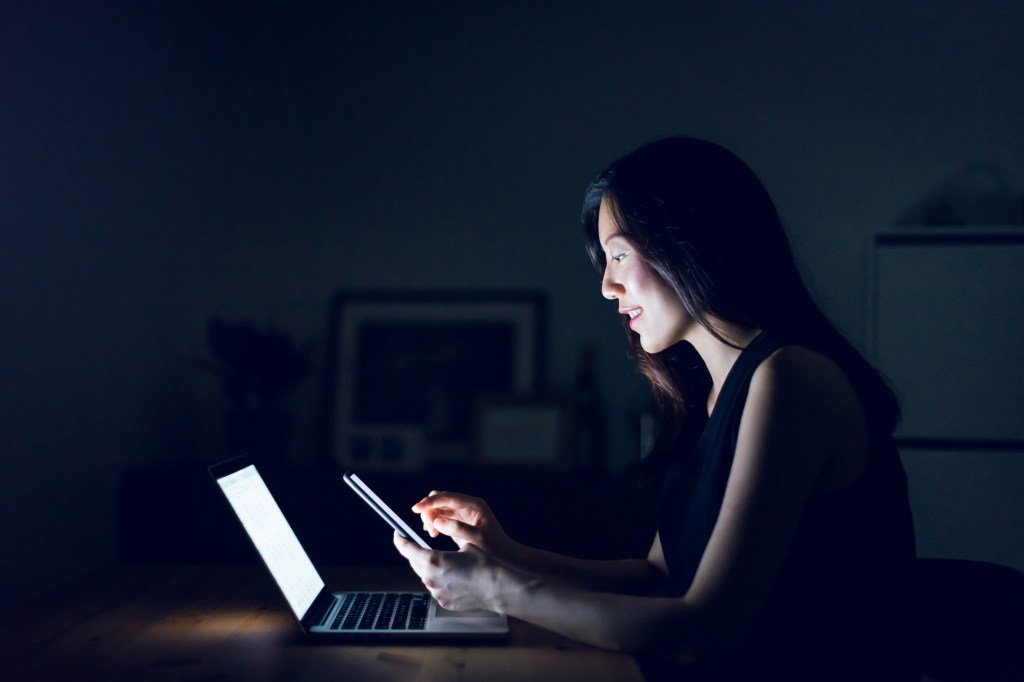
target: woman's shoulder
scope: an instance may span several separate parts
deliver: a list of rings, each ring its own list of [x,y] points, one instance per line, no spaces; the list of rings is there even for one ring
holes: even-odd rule
[[[796,344],[783,346],[773,352],[755,369],[751,378],[750,397],[762,404],[755,407],[769,409],[796,422],[795,426],[803,428],[808,436],[818,432],[828,439],[829,434],[838,435],[840,431],[850,430],[849,435],[858,435],[864,427],[865,414],[853,386],[840,366],[831,358],[820,352]]]
[[[780,348],[765,359],[756,369],[751,379],[751,396],[762,403],[755,408],[767,410],[785,422],[783,426],[798,434],[806,447],[820,452],[826,462],[819,483],[819,491],[847,488],[860,478],[865,466],[869,435],[867,416],[853,386],[840,366],[825,354],[797,345],[788,345]]]
[[[852,387],[844,372],[836,362],[828,356],[818,351],[796,344],[788,344],[780,347],[767,356],[754,371],[751,379],[752,383],[771,385],[775,384],[807,391],[830,393],[837,391],[852,391]]]

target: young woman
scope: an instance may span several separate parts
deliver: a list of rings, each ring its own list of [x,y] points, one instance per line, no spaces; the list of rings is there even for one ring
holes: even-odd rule
[[[896,400],[881,378],[828,321],[806,290],[772,201],[750,168],[722,147],[697,139],[675,138],[654,142],[614,162],[587,189],[582,216],[591,259],[602,273],[601,294],[617,304],[638,369],[648,378],[660,413],[660,437],[644,464],[662,479],[657,533],[646,558],[614,561],[580,560],[530,548],[509,538],[483,499],[435,490],[414,506],[429,533],[450,535],[461,548],[457,552],[426,551],[395,535],[395,544],[438,601],[447,608],[496,610],[597,646],[637,653],[656,670],[690,667],[693,674],[750,679],[911,679],[909,577],[915,553],[905,476],[890,434],[899,416]],[[609,513],[630,514],[608,499]]]

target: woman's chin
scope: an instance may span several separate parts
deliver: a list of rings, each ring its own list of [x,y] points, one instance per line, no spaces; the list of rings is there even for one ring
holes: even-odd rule
[[[666,348],[665,344],[652,341],[645,341],[644,337],[641,335],[640,344],[641,348],[649,354],[656,354],[662,351]]]

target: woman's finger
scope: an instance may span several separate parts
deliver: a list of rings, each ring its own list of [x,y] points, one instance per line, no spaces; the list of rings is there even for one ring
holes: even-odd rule
[[[452,518],[444,517],[436,517],[433,522],[435,529],[454,539],[475,544],[480,544],[482,539],[480,529],[477,527]]]
[[[471,506],[475,506],[477,502],[476,498],[458,493],[432,491],[432,493],[412,506],[412,511],[419,513],[432,509],[443,507],[455,508]]]
[[[396,531],[393,535],[393,541],[399,553],[410,562],[416,572],[421,572],[416,568],[428,564],[431,550],[425,549],[403,537]]]
[[[438,514],[437,515],[437,510],[426,510],[428,511],[421,512],[420,515],[423,525],[423,529],[433,537],[437,537],[438,532],[434,527],[434,520]]]
[[[412,510],[416,513],[421,513],[434,507],[434,501],[437,496],[445,494],[438,491],[431,491],[430,493],[412,506]]]

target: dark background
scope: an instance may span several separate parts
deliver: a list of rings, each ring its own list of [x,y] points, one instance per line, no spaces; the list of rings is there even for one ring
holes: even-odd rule
[[[654,137],[683,133],[711,138],[732,148],[758,171],[775,197],[812,286],[827,310],[857,345],[865,345],[870,234],[885,227],[966,164],[997,163],[1019,189],[1024,171],[1024,7],[1017,1],[757,2],[591,2],[554,3],[4,2],[0,8],[0,550],[0,605],[116,561],[118,484],[124,470],[175,465],[203,467],[225,452],[218,382],[200,367],[206,321],[215,314],[273,324],[321,350],[331,295],[338,289],[541,289],[549,295],[548,384],[569,386],[580,347],[591,342],[596,350],[613,467],[622,468],[636,456],[631,418],[644,404],[645,390],[625,359],[619,326],[582,248],[577,221],[583,188],[612,158]],[[319,394],[316,366],[287,404],[297,419],[289,457],[299,464],[316,456]]]

